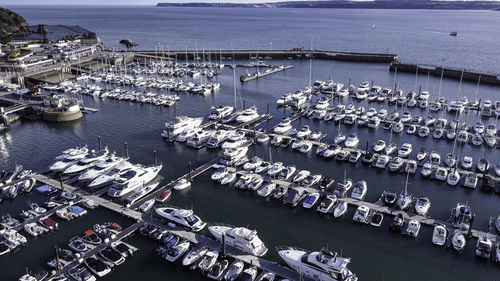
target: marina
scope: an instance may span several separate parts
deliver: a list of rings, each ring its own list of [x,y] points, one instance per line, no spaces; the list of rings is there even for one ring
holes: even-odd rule
[[[1,86],[0,173],[0,261],[7,269],[0,272],[7,280],[81,280],[163,279],[176,280],[345,280],[496,280],[500,258],[500,215],[497,202],[500,192],[498,71],[491,64],[460,49],[483,41],[459,23],[453,36],[443,22],[444,32],[428,25],[430,21],[407,12],[409,20],[417,19],[427,31],[415,31],[414,35],[444,47],[464,60],[438,58],[440,51],[411,42],[412,55],[393,37],[406,22],[394,22],[394,15],[373,17],[370,11],[354,15],[346,8],[338,23],[320,9],[293,14],[286,9],[180,8],[151,11],[151,21],[162,18],[164,27],[186,21],[177,18],[198,15],[197,22],[210,20],[202,34],[175,34],[173,29],[165,29],[169,41],[151,44],[152,36],[105,33],[90,23],[106,45],[84,38],[67,41],[68,46],[31,46],[35,60],[54,51],[54,60],[40,68],[23,71],[5,70]],[[227,10],[232,10],[243,19],[257,18],[270,30],[286,30],[285,26],[295,26],[308,37],[263,32],[262,42],[246,38],[256,27],[248,26],[243,37],[226,28],[228,38],[240,38],[227,44],[212,27],[229,26]],[[115,36],[138,42],[137,46],[119,46]],[[343,32],[324,32],[324,23],[343,27]],[[118,30],[135,29],[127,24],[138,20],[129,16]],[[356,19],[367,31],[357,25],[343,26],[342,22]],[[81,10],[97,16],[102,12],[84,6]],[[307,32],[297,26],[309,26],[308,19],[317,26]],[[123,8],[108,14],[112,18],[131,9]],[[394,48],[378,43],[383,36]],[[339,43],[329,40],[334,33]],[[301,13],[310,15],[306,21]]]

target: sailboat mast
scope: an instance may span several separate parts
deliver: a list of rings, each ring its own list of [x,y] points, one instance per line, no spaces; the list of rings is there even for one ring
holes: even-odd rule
[[[236,110],[236,75],[235,68],[236,70],[236,65],[233,64],[232,66],[233,70],[233,84],[234,100],[234,107]]]

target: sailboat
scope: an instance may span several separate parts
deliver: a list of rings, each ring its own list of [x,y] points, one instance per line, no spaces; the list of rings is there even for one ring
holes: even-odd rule
[[[390,137],[389,141],[387,145],[384,150],[384,151],[386,155],[390,155],[396,151],[397,147],[398,146],[394,143],[392,143],[392,137],[393,131],[391,127]]]
[[[408,210],[412,201],[412,197],[411,194],[409,194],[407,190],[408,183],[409,171],[407,174],[404,191],[399,196],[397,202],[397,206],[398,206],[400,210],[404,210],[404,211]]]

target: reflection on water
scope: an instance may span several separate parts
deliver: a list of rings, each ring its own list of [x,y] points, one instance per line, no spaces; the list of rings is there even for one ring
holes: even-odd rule
[[[2,167],[6,167],[10,156],[9,151],[7,148],[7,143],[11,143],[12,141],[12,136],[10,130],[11,129],[5,129],[4,131],[0,132],[0,164]]]

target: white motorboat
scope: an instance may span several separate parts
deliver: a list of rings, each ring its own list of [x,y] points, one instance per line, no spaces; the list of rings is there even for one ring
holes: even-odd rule
[[[205,254],[201,259],[197,267],[202,271],[202,272],[207,271],[216,263],[217,259],[219,256],[219,252],[216,250],[210,250],[205,253]]]
[[[106,148],[97,152],[94,152],[89,154],[77,162],[77,163],[70,166],[63,171],[64,176],[65,175],[74,175],[82,172],[90,168],[91,168],[101,161],[105,160],[107,157],[109,152],[107,146]]]
[[[337,197],[334,195],[328,195],[321,200],[316,210],[321,213],[326,214],[331,213],[333,210],[337,201]]]
[[[231,115],[234,109],[232,106],[225,106],[219,105],[221,106],[212,106],[211,108],[211,112],[208,118],[208,119],[213,120],[221,120]]]
[[[92,168],[88,170],[82,174],[78,177],[78,180],[82,182],[86,182],[91,181],[96,178],[106,173],[110,170],[115,166],[125,160],[121,157],[117,157],[113,154],[107,159],[98,163]]]
[[[405,231],[406,235],[415,238],[418,236],[420,229],[421,225],[419,221],[414,219],[410,219],[408,223],[407,227]]]
[[[198,149],[204,146],[212,136],[214,133],[214,131],[198,130],[200,131],[195,132],[193,136],[189,137],[186,141],[186,144],[190,147],[196,148]]]
[[[245,157],[248,151],[248,147],[244,146],[245,147],[241,147],[226,149],[224,150],[222,158],[220,161],[221,164],[226,165],[232,165],[237,161]]]
[[[419,137],[427,137],[430,133],[430,129],[426,126],[422,126],[418,129],[417,133]]]
[[[301,170],[295,175],[292,181],[295,183],[299,183],[305,179],[311,174],[310,171],[306,170]]]
[[[466,175],[463,185],[466,187],[470,188],[475,189],[478,183],[478,177],[477,175],[473,173],[470,173]]]
[[[359,140],[356,134],[355,133],[351,133],[347,138],[344,143],[345,147],[351,148],[355,147],[359,144]]]
[[[491,134],[485,134],[483,138],[485,143],[487,143],[485,144],[492,148],[496,146],[497,141],[495,136]]]
[[[412,174],[416,174],[416,173],[418,166],[417,161],[413,160],[409,160],[406,162],[405,171],[407,173]]]
[[[445,181],[447,178],[448,174],[448,170],[446,168],[442,167],[437,167],[436,171],[434,176],[436,180]]]
[[[457,157],[452,153],[448,153],[445,158],[444,163],[449,167],[451,167],[455,166],[457,159]]]
[[[129,207],[145,196],[150,193],[157,187],[159,183],[154,183],[154,184],[143,186],[138,188],[132,195],[128,196],[125,200],[127,207]]]
[[[99,277],[102,277],[108,274],[111,270],[102,260],[98,259],[94,256],[93,256],[86,258],[84,261],[84,263],[89,269],[92,273]]]
[[[460,130],[457,135],[456,137],[456,141],[462,143],[466,143],[470,140],[469,139],[470,134],[465,130]]]
[[[386,168],[388,163],[390,160],[390,156],[386,155],[380,155],[377,159],[377,160],[374,166],[377,168],[384,169]]]
[[[374,144],[373,149],[373,151],[377,153],[380,153],[381,152],[385,149],[386,145],[385,141],[380,139]]]
[[[284,181],[288,181],[295,172],[296,171],[296,167],[292,165],[290,166],[288,166],[280,171],[277,176],[277,179]]]
[[[263,163],[263,160],[260,158],[256,156],[254,156],[248,162],[243,165],[243,169],[247,171],[255,170],[258,167]]]
[[[340,200],[336,206],[334,208],[334,213],[333,213],[335,218],[338,218],[342,216],[346,213],[348,205],[348,204],[346,201]]]
[[[65,159],[65,160],[72,161],[79,160],[85,156],[89,151],[88,146],[83,146],[85,147],[76,147],[67,149],[63,151],[62,155],[56,157],[57,161]]]
[[[228,175],[229,171],[227,167],[223,166],[218,168],[217,168],[215,172],[212,174],[211,179],[215,181],[222,181],[222,179]]]
[[[493,251],[493,244],[491,240],[486,236],[483,236],[478,239],[476,246],[476,256],[481,257],[486,259],[490,259],[492,251]]]
[[[188,188],[191,187],[191,182],[184,178],[180,179],[179,179],[174,186],[174,189],[177,190],[183,190]]]
[[[182,261],[182,265],[185,266],[190,266],[194,264],[200,260],[207,252],[209,250],[205,247],[201,247],[203,248],[194,249],[189,252],[184,258]]]
[[[272,164],[266,161],[263,161],[261,165],[257,167],[256,167],[254,172],[258,174],[266,172],[268,172],[266,171],[272,167]]]
[[[311,131],[308,125],[304,125],[297,133],[296,136],[297,138],[304,139],[308,138],[311,134]]]
[[[224,241],[227,245],[235,248],[255,256],[262,257],[267,253],[268,249],[260,239],[257,234],[257,230],[251,230],[247,228],[243,227],[235,227],[223,225],[215,225],[207,227],[210,232],[217,240],[222,241],[224,235]]]
[[[24,231],[34,237],[36,237],[41,235],[44,233],[49,231],[50,230],[36,223],[28,223],[24,225]]]
[[[428,212],[431,205],[431,204],[430,200],[426,197],[421,197],[417,199],[415,205],[415,211],[418,215],[425,216],[426,216]]]
[[[406,158],[411,154],[412,150],[412,144],[408,143],[404,143],[400,148],[398,151],[398,156],[402,158]]]
[[[242,272],[240,277],[237,279],[235,280],[255,280],[257,277],[257,271],[258,273],[257,267],[253,266],[250,267],[246,269]]]
[[[245,133],[241,131],[228,137],[226,141],[223,143],[221,147],[224,149],[232,148],[236,148],[241,146],[245,144],[247,141],[247,139],[245,137]]]
[[[179,225],[183,227],[186,227],[192,231],[197,232],[203,229],[206,225],[206,223],[202,221],[199,217],[194,214],[192,210],[182,209],[178,209],[171,207],[164,207],[160,208],[156,208],[156,213],[163,218],[174,224]]]
[[[400,133],[403,132],[404,128],[404,124],[400,121],[401,122],[395,122],[392,127],[392,132],[396,133]]]
[[[452,186],[456,186],[459,182],[461,178],[459,173],[456,169],[452,171],[447,175],[447,176],[446,180],[448,184]]]
[[[108,190],[107,194],[112,197],[121,197],[135,190],[142,185],[148,183],[156,177],[159,172],[162,168],[161,164],[157,166],[145,167],[135,167],[122,174],[120,174],[118,178],[114,180],[112,185]]]
[[[235,181],[237,177],[237,173],[229,173],[221,180],[221,184],[224,185],[231,183]]]
[[[419,152],[417,153],[416,158],[417,161],[421,161],[425,160],[426,157],[427,159],[428,153],[425,149],[425,148],[421,147],[423,148],[420,148]]]
[[[279,247],[277,250],[281,258],[293,269],[305,277],[312,279],[326,281],[357,281],[358,279],[347,267],[351,259],[341,257],[337,254],[324,249],[318,252],[310,252],[290,247]]]
[[[214,148],[214,149],[222,146],[222,145],[232,134],[232,132],[231,131],[223,130],[218,130],[212,134],[211,135],[207,141],[205,145],[206,147],[210,148]]]
[[[384,151],[386,155],[390,155],[394,153],[397,149],[397,145],[394,143],[390,143],[385,147]]]
[[[452,244],[453,249],[459,252],[463,250],[465,248],[466,242],[465,236],[459,231],[456,231],[452,236],[451,244]]]
[[[366,206],[362,205],[358,207],[353,217],[353,221],[361,223],[366,223],[370,211],[369,208]]]
[[[299,152],[303,153],[307,153],[311,151],[313,146],[312,142],[310,141],[304,141],[300,147],[299,150]]]
[[[267,182],[267,183],[262,186],[262,187],[258,189],[257,194],[262,197],[267,197],[269,196],[276,190],[277,184],[273,182]]]
[[[155,203],[155,197],[144,202],[140,205],[138,209],[139,211],[144,213],[148,211],[152,208]]]
[[[274,133],[279,134],[283,134],[289,131],[293,128],[291,124],[291,122],[289,118],[283,118],[283,120],[273,129]]]
[[[307,209],[309,209],[313,207],[318,201],[320,196],[318,192],[315,192],[308,195],[307,195],[302,204],[303,207]]]
[[[226,272],[224,276],[224,280],[230,281],[234,281],[240,275],[244,268],[244,263],[241,261],[237,261],[231,265]]]
[[[429,158],[429,162],[433,165],[439,165],[437,166],[441,165],[441,156],[437,153],[434,151],[430,153]]]
[[[106,173],[99,176],[93,180],[88,184],[88,188],[91,189],[95,189],[106,186],[110,184],[112,184],[113,181],[119,177],[119,175],[126,172],[134,167],[132,164],[127,161],[122,161],[107,172]]]
[[[366,181],[362,180],[363,181],[358,181],[354,186],[352,190],[351,197],[355,199],[362,200],[363,200],[366,195],[367,191],[367,185]]]
[[[172,121],[166,122],[165,125],[165,129],[166,127],[164,134],[162,134],[162,136],[172,138],[180,134],[185,131],[190,131],[195,129],[199,127],[203,121],[203,117],[193,118],[192,118],[185,116],[178,116]]]
[[[433,244],[438,246],[442,246],[446,243],[447,237],[447,232],[446,228],[442,225],[436,225],[434,228],[433,232],[432,241]]]
[[[257,111],[257,108],[254,106],[245,110],[240,114],[236,118],[236,122],[241,123],[245,123],[254,121],[260,118],[260,116]]]
[[[166,251],[165,258],[167,261],[174,262],[184,255],[188,250],[191,244],[189,241],[182,241],[177,244]]]
[[[276,176],[285,168],[282,162],[275,162],[267,171],[267,175],[270,176]]]

